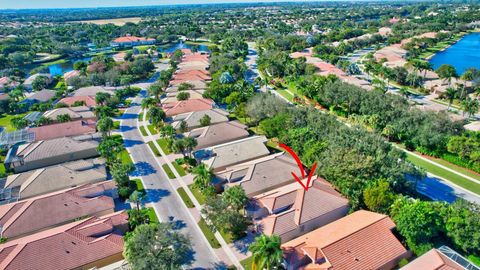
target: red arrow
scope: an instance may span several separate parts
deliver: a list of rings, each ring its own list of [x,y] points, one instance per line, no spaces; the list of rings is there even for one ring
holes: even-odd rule
[[[299,168],[301,172],[302,178],[303,180],[305,177],[305,171],[302,163],[298,156],[291,148],[284,144],[280,143],[279,146],[287,151],[296,161]],[[305,186],[303,183],[299,178],[294,172],[291,172],[292,175],[297,182],[299,182],[302,187],[303,187],[307,192],[310,185],[311,179],[316,168],[316,163],[314,163],[310,172],[308,176],[307,183]]]

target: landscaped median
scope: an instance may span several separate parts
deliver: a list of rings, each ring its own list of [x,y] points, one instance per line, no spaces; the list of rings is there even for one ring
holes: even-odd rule
[[[200,205],[203,205],[205,202],[205,198],[204,196],[199,189],[194,187],[194,184],[189,184],[188,187]]]
[[[174,179],[176,178],[174,174],[168,165],[169,164],[163,164],[162,167],[165,172],[170,179]]]
[[[407,159],[414,164],[419,167],[424,169],[428,172],[445,179],[466,189],[470,191],[480,195],[480,184],[474,182],[461,176],[437,166],[414,155],[409,153],[405,153],[407,154]]]
[[[144,126],[140,126],[139,128],[142,135],[143,136],[145,137],[148,136],[148,132],[147,134],[145,127],[144,129]]]
[[[161,156],[160,152],[158,150],[153,141],[150,141],[147,143],[148,145],[155,155],[156,156]]]
[[[167,139],[163,138],[159,139],[158,138],[157,142],[161,148],[163,152],[167,155],[171,154],[171,151],[169,147],[168,148],[168,144]]]
[[[158,134],[158,132],[156,128],[152,125],[148,125],[147,127],[151,134],[154,135]]]
[[[220,248],[221,246],[217,239],[216,239],[215,235],[212,231],[208,226],[203,218],[198,222],[198,225],[210,244],[214,249]]]

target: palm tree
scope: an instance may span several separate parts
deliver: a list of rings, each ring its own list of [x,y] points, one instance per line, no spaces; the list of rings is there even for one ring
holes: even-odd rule
[[[410,94],[410,93],[407,87],[403,86],[399,89],[399,92],[406,98],[408,98]]]
[[[281,240],[279,236],[275,235],[269,236],[263,234],[258,237],[256,237],[254,242],[250,245],[249,249],[252,253],[253,260],[252,263],[252,270],[274,269],[278,267],[281,263],[283,259],[283,253],[281,249]]]
[[[471,117],[475,115],[478,112],[480,105],[478,100],[467,97],[462,103],[463,110],[463,114],[464,116],[466,112],[470,118]]]
[[[148,97],[148,98],[143,99],[141,105],[142,109],[148,109],[156,106],[158,102],[156,99]]]
[[[193,168],[192,172],[195,176],[194,177],[194,186],[202,190],[206,188],[211,185],[211,181],[213,178],[213,173],[212,169],[209,168],[203,163]]]
[[[448,87],[445,93],[445,95],[447,98],[449,102],[447,109],[448,110],[449,110],[454,100],[457,96],[458,92],[457,90],[451,87]]]
[[[193,149],[197,146],[197,140],[195,138],[189,137],[187,137],[182,140],[184,140],[184,144],[189,154],[189,158],[190,156],[191,158]]]
[[[145,198],[145,193],[135,190],[135,192],[134,190],[130,196],[129,195],[129,200],[134,203],[136,204],[136,208],[138,212],[140,209],[140,205]]]
[[[149,86],[148,91],[149,95],[153,95],[158,102],[160,102],[160,97],[163,93],[164,82],[162,81],[157,81],[157,82]]]
[[[160,125],[164,119],[165,117],[165,112],[161,109],[157,107],[153,107],[147,112],[147,116],[150,122],[156,127],[160,127]]]

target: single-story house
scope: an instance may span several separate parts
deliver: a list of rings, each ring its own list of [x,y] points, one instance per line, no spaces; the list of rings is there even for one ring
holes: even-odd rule
[[[107,93],[111,95],[114,95],[115,88],[111,87],[95,86],[89,86],[87,87],[79,88],[73,92],[73,97],[87,96],[91,96],[95,98],[96,94],[100,92]]]
[[[128,230],[128,214],[125,212],[118,212],[100,217],[92,217],[50,229],[17,239],[12,240],[0,245],[0,257],[3,258],[0,264],[0,269],[8,270],[29,269],[44,270],[59,269],[59,265],[63,269],[86,269],[99,268],[112,263],[123,259],[122,255],[123,249],[123,236]]]
[[[111,181],[107,181],[99,183],[81,186],[82,187],[72,188],[12,203],[0,205],[0,215],[1,237],[8,238],[9,240],[48,229],[54,226],[59,226],[89,216],[101,216],[113,213],[115,205],[113,200],[117,197],[117,188],[115,182]]]
[[[170,117],[176,115],[195,111],[199,111],[208,110],[213,108],[214,103],[212,100],[208,99],[190,99],[188,100],[184,100],[162,105],[162,109],[164,110],[167,117]]]
[[[251,136],[243,139],[214,146],[195,151],[194,156],[198,162],[202,162],[205,164],[215,172],[218,172],[223,170],[230,166],[265,156],[266,156],[270,153],[268,149],[265,145],[267,141],[266,137],[262,136]]]
[[[72,70],[67,72],[63,75],[65,81],[66,81],[71,78],[75,77],[79,77],[81,73],[79,72],[81,71],[76,70]]]
[[[79,120],[92,120],[96,118],[94,113],[89,107],[85,106],[80,106],[76,107],[64,107],[51,110],[47,111],[42,115],[52,120],[53,121],[57,121],[59,116],[64,115],[68,115],[72,121]]]
[[[10,89],[14,88],[19,85],[19,82],[14,81],[8,77],[5,76],[0,78],[0,90],[2,90],[6,88],[10,88]]]
[[[79,120],[67,122],[41,126],[37,127],[33,127],[27,128],[27,131],[33,133],[35,141],[49,140],[58,138],[65,137],[77,136],[87,134],[92,134],[96,132],[96,122],[90,119],[90,120]]]
[[[249,133],[246,126],[237,121],[230,121],[211,125],[194,129],[188,132],[184,133],[184,137],[191,137],[196,139],[197,145],[194,150],[204,149],[203,148],[220,144],[248,137]]]
[[[48,73],[39,73],[32,75],[24,80],[23,85],[27,91],[29,91],[33,90],[33,83],[36,78],[41,76],[46,78],[47,80],[47,84],[48,84],[52,83],[53,79],[53,77]]]
[[[86,159],[82,160],[73,161],[15,174],[7,176],[5,180],[1,182],[0,188],[2,189],[4,200],[17,199],[25,199],[64,189],[107,180],[107,175],[105,163],[102,159]]]
[[[298,166],[294,159],[284,152],[265,156],[239,164],[226,167],[225,169],[216,173],[216,178],[215,180],[218,185],[225,185],[227,188],[232,186],[239,185],[244,189],[248,197],[253,197],[257,195],[280,187],[290,183],[296,182],[291,173],[292,172],[300,173]]]
[[[135,36],[128,35],[123,37],[119,37],[110,42],[110,46],[115,47],[130,47],[144,45],[154,45],[157,41],[153,38],[137,37]]]
[[[19,103],[24,103],[30,106],[37,103],[44,103],[48,102],[54,98],[56,94],[56,91],[52,90],[47,90],[45,89],[37,92],[35,92],[31,95],[27,97]]]
[[[478,267],[456,252],[447,246],[440,246],[442,247],[432,249],[426,253],[417,258],[400,269],[403,270],[467,270],[465,269],[473,270],[480,270],[480,267]]]
[[[60,100],[59,103],[62,103],[67,105],[71,107],[76,104],[81,103],[85,106],[91,108],[91,107],[95,107],[97,105],[96,103],[95,96],[90,96],[86,95],[88,96],[80,96],[66,97]]]
[[[197,128],[201,126],[200,120],[207,115],[210,119],[210,124],[215,124],[229,121],[228,120],[228,112],[220,109],[209,109],[207,110],[203,110],[184,113],[173,116],[166,120],[176,129],[178,129],[182,121],[186,122],[189,129]]]
[[[348,213],[349,209],[348,200],[339,193],[326,181],[322,179],[314,177],[307,192],[296,182],[255,196],[251,204],[255,205],[257,209],[256,214],[259,219],[255,223],[257,231],[269,236],[274,235],[280,236],[282,242],[286,242],[343,217]]]
[[[166,96],[163,100],[162,98],[162,104],[173,103],[178,102],[177,95],[183,92],[190,94],[188,99],[203,99],[203,95],[205,91],[206,90],[182,90],[184,91],[168,92],[167,91]]]
[[[187,83],[193,85],[193,89],[196,90],[204,90],[207,88],[207,84],[205,81],[201,80],[188,80],[190,81],[182,80],[171,80],[169,83],[170,86],[168,87],[166,91],[167,93],[172,92],[177,92],[179,91],[178,88],[182,83]]]
[[[91,158],[99,156],[98,151],[97,153],[98,142],[93,140],[81,140],[70,137],[63,137],[54,139],[34,142],[15,146],[11,148],[8,152],[4,162],[6,167],[12,169],[17,173],[32,170],[75,160]]]
[[[281,245],[284,252],[285,265],[287,270],[302,269],[356,270],[361,269],[375,269],[384,270],[396,268],[401,259],[410,257],[410,252],[402,245],[393,232],[396,226],[392,220],[387,216],[382,214],[361,210],[326,225]]]

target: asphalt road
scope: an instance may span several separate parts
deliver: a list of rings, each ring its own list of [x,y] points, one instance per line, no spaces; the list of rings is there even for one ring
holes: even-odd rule
[[[181,200],[175,193],[176,191],[156,160],[148,145],[144,142],[140,133],[137,128],[138,120],[137,122],[138,115],[141,109],[139,105],[141,101],[142,97],[137,97],[132,104],[126,111],[122,117],[122,122],[120,130],[124,138],[124,142],[125,146],[131,155],[134,161],[136,169],[132,174],[133,177],[141,177],[148,195],[148,201],[155,209],[160,220],[164,222],[171,220],[174,222],[181,232],[189,235],[193,244],[193,252],[192,257],[187,259],[192,260],[192,265],[187,269],[225,269],[225,266],[218,258],[204,238],[195,221],[189,214],[187,208]]]

